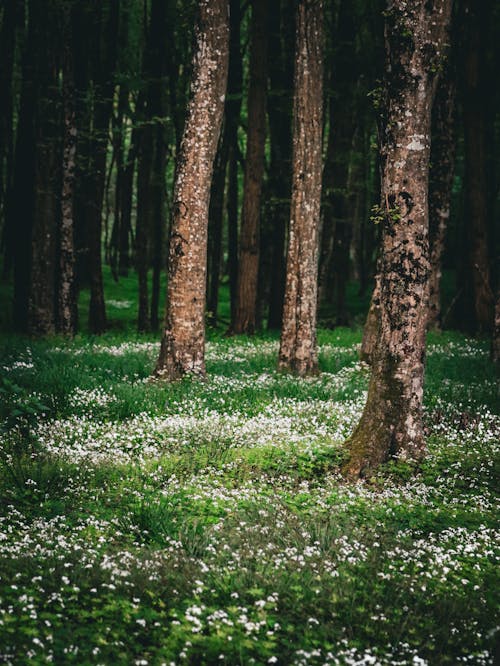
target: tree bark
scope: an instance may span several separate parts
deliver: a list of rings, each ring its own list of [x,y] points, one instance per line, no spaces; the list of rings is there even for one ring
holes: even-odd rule
[[[256,315],[259,257],[260,211],[264,164],[264,156],[266,133],[267,59],[268,37],[267,0],[252,0],[252,36],[250,60],[250,78],[248,98],[248,125],[242,213],[240,234],[237,296],[235,316],[231,326],[232,332],[238,334],[244,333],[254,334],[256,326]]]
[[[418,460],[424,455],[425,447],[422,413],[429,262],[428,239],[428,174],[430,151],[431,110],[437,74],[443,59],[452,0],[437,0],[433,3],[417,0],[410,4],[402,0],[389,0],[386,13],[386,121],[381,148],[382,164],[381,202],[384,218],[383,223],[382,254],[380,262],[380,306],[379,334],[373,362],[367,402],[361,420],[347,444],[350,454],[344,473],[353,478],[365,476],[378,465],[393,457]]]
[[[77,132],[75,114],[75,95],[73,71],[72,42],[70,15],[69,9],[65,9],[63,36],[63,107],[64,123],[61,202],[61,218],[59,234],[59,261],[57,330],[64,335],[73,335],[76,331],[76,299],[75,282],[74,224],[73,213],[76,145]]]
[[[282,329],[279,354],[279,367],[303,375],[316,372],[318,365],[316,333],[318,253],[321,191],[323,108],[323,56],[322,51],[323,3],[319,1],[299,0],[296,17],[296,39],[293,110],[293,166],[290,226]]]
[[[227,0],[199,0],[199,15],[196,27],[191,94],[176,172],[173,216],[169,252],[166,323],[155,374],[159,378],[174,380],[188,373],[204,376],[206,265],[208,210],[213,166],[222,119],[227,79],[229,29]]]

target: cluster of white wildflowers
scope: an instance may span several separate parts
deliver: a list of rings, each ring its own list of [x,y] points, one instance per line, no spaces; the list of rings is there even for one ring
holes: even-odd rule
[[[126,300],[107,299],[106,304],[107,305],[113,308],[121,310],[130,308],[134,305],[132,301]]]

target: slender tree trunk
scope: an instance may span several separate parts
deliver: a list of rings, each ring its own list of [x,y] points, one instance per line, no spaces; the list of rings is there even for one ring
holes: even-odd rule
[[[35,183],[33,217],[33,225],[31,237],[31,273],[28,312],[28,332],[35,335],[46,335],[55,333],[56,317],[56,262],[57,230],[59,222],[60,161],[60,149],[61,101],[58,89],[58,70],[53,27],[56,17],[53,7],[45,11],[31,3],[30,8],[30,20],[36,22],[40,37],[39,46],[45,57],[37,60],[37,85],[39,89],[35,119],[36,146],[35,151]]]
[[[270,155],[271,159],[268,186],[267,213],[271,230],[271,259],[269,289],[268,329],[280,329],[282,324],[286,263],[286,251],[285,244],[287,227],[290,216],[291,169],[291,127],[293,88],[294,13],[292,2],[276,0],[277,7],[273,6],[270,13],[271,31],[269,64],[270,92],[268,104],[268,112],[270,136]]]
[[[122,216],[121,208],[123,197],[122,193],[125,168],[124,165],[124,137],[126,134],[126,126],[124,122],[124,116],[126,112],[127,104],[128,89],[127,85],[122,82],[119,88],[117,113],[112,115],[113,151],[116,163],[116,175],[114,199],[113,222],[109,251],[109,261],[114,279],[118,282],[118,266],[120,250],[120,239],[121,231],[120,227]]]
[[[2,245],[5,250],[4,273],[8,274],[11,266],[12,254],[12,243],[15,230],[6,224],[5,203],[12,179],[14,130],[13,123],[13,89],[12,84],[14,68],[14,61],[19,9],[14,2],[7,2],[4,7],[0,37],[0,224],[3,218],[4,225],[2,231]],[[24,3],[20,3],[23,14],[24,14]]]
[[[230,0],[230,47],[228,81],[228,93],[225,108],[225,125],[228,135],[228,177],[226,206],[227,210],[228,238],[228,269],[229,277],[231,322],[235,319],[236,307],[238,270],[238,199],[239,195],[238,182],[238,139],[237,135],[240,117],[242,98],[242,60],[240,40],[241,15],[240,0]]]
[[[208,247],[207,300],[208,319],[211,326],[217,326],[217,318],[218,300],[222,253],[222,240],[225,184],[227,163],[229,154],[229,148],[226,125],[224,126],[214,167],[214,173],[211,190],[209,213]]]
[[[352,61],[353,46],[356,35],[356,28],[351,3],[347,0],[343,0],[340,5],[337,32],[340,45],[332,51],[331,66],[335,95],[330,95],[329,110],[329,133],[325,167],[323,175],[323,223],[319,264],[319,304],[327,300],[336,300],[338,323],[345,324],[345,312],[339,312],[339,308],[344,310],[346,272],[349,262],[347,242],[349,242],[352,213],[349,207],[348,192],[349,167],[356,124],[360,121],[357,117],[356,109],[338,103],[338,99],[346,99],[351,97],[356,84],[356,73]],[[337,266],[336,261],[340,261],[341,265]]]
[[[484,40],[491,15],[489,2],[478,3],[473,0],[468,0],[465,4],[466,30],[466,49],[464,73],[463,115],[465,146],[465,205],[469,231],[468,279],[472,282],[475,323],[473,330],[480,332],[490,332],[493,318],[493,294],[491,288],[488,249],[488,223],[490,212],[489,208],[487,180],[487,149],[488,83],[485,79],[486,66]]]
[[[293,111],[293,166],[290,226],[282,329],[279,356],[279,367],[303,375],[316,372],[318,366],[316,333],[318,253],[321,192],[323,108],[323,56],[322,51],[323,3],[299,0],[296,17],[296,40]]]
[[[130,239],[132,224],[132,205],[133,187],[135,166],[138,149],[138,129],[134,128],[131,138],[130,146],[127,154],[127,158],[124,165],[123,178],[121,185],[120,224],[119,241],[118,276],[128,276],[130,261]]]
[[[429,230],[430,254],[429,299],[428,327],[432,329],[440,329],[441,321],[440,287],[442,270],[442,259],[444,251],[446,231],[450,213],[451,199],[454,170],[456,136],[455,135],[455,78],[451,68],[450,63],[446,63],[445,68],[441,76],[437,90],[432,115],[432,133],[431,164],[429,188]]]
[[[91,171],[89,180],[90,192],[86,218],[88,226],[87,230],[88,238],[88,264],[90,284],[89,329],[92,333],[99,334],[104,332],[107,326],[102,271],[102,210],[105,186],[106,164],[106,157],[111,99],[96,98],[95,103],[95,109],[93,123],[93,136],[91,140]],[[107,94],[102,90],[98,90],[97,94],[101,96]]]
[[[267,0],[252,0],[252,39],[250,61],[250,80],[248,98],[248,126],[241,228],[240,232],[237,298],[235,316],[231,326],[232,332],[238,334],[243,333],[254,334],[256,326],[256,315],[259,257],[260,212],[262,187],[264,170],[264,156],[266,133],[266,108],[268,28],[267,9]]]
[[[496,297],[493,330],[492,342],[491,349],[491,357],[494,364],[498,366],[500,363],[500,288],[498,288]]]
[[[152,330],[156,331],[159,327],[159,315],[160,283],[161,273],[164,262],[164,254],[163,250],[166,221],[166,206],[165,175],[167,148],[166,134],[163,125],[160,121],[155,127],[155,155],[151,187],[153,204],[153,231],[152,267],[151,307],[150,320]]]
[[[26,333],[28,329],[28,306],[31,276],[31,237],[33,225],[35,166],[35,113],[37,102],[35,59],[38,37],[35,21],[30,19],[23,56],[22,73],[22,82],[14,161],[14,171],[11,190],[8,194],[6,213],[6,225],[15,232],[12,237],[14,284],[13,313],[14,326],[17,331]]]
[[[430,153],[431,112],[437,73],[443,60],[452,0],[437,0],[433,3],[417,0],[410,4],[402,0],[389,0],[386,13],[386,127],[381,148],[383,167],[381,199],[384,212],[382,250],[380,265],[380,324],[367,401],[362,417],[347,445],[351,456],[344,470],[351,478],[366,476],[376,466],[393,456],[403,459],[420,459],[425,452],[422,412],[429,262],[428,239],[428,172]]]
[[[138,279],[138,321],[137,326],[139,331],[148,331],[150,326],[149,315],[148,280],[149,256],[149,245],[148,240],[150,236],[151,224],[151,185],[153,154],[152,125],[146,121],[140,130],[140,146],[138,154],[137,199],[137,212],[135,246],[135,262]]]
[[[157,377],[173,380],[187,373],[204,375],[206,265],[208,212],[212,171],[222,119],[227,80],[229,39],[228,0],[199,0],[199,16],[195,31],[196,44],[194,49],[191,94],[176,172],[173,215],[169,253],[166,323],[155,373]]]
[[[69,10],[65,10],[64,18],[63,39],[64,43],[63,64],[63,103],[64,125],[62,174],[61,217],[59,236],[59,265],[57,330],[65,335],[74,335],[76,328],[76,308],[75,273],[74,232],[73,213],[76,143],[77,132],[75,114],[75,95],[73,71],[72,40]]]

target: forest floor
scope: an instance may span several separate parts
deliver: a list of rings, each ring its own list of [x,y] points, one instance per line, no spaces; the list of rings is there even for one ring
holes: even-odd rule
[[[160,346],[152,337],[108,334],[99,339],[33,341],[4,337],[1,377],[2,441],[0,463],[0,663],[13,664],[340,664],[492,664],[499,633],[497,612],[500,599],[498,497],[500,421],[494,372],[489,360],[487,343],[449,333],[429,338],[426,393],[427,458],[419,470],[393,461],[368,482],[347,485],[339,475],[344,441],[359,418],[366,394],[368,371],[358,360],[360,333],[345,329],[319,332],[321,375],[304,380],[276,372],[277,337],[213,339],[207,344],[207,381],[185,380],[168,386],[148,381]]]

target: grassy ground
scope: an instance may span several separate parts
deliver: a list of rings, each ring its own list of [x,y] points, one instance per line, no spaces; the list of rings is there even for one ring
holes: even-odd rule
[[[163,385],[148,381],[158,352],[158,336],[135,334],[137,284],[134,275],[115,284],[106,272],[106,297],[110,331],[98,339],[85,333],[89,294],[82,292],[79,305],[83,332],[72,342],[56,339],[36,342],[3,334],[0,364],[0,664],[299,664],[491,664],[498,639],[498,483],[500,424],[497,386],[485,343],[449,333],[429,338],[426,408],[429,455],[420,469],[392,462],[368,483],[347,486],[339,476],[344,442],[360,416],[367,388],[368,372],[358,361],[359,332],[347,329],[319,332],[321,375],[305,381],[276,372],[277,337],[223,339],[229,312],[227,287],[221,288],[221,327],[208,333],[207,380]],[[358,324],[363,319],[368,300],[357,299],[355,285],[349,285],[350,308]],[[10,327],[7,307],[1,309],[3,331]],[[10,288],[0,287],[0,303],[11,299]],[[325,310],[322,315],[327,322],[336,314]]]
[[[10,664],[459,664],[490,664],[498,634],[498,505],[499,417],[494,374],[488,359],[487,344],[451,334],[433,337],[429,347],[426,403],[429,455],[418,471],[394,462],[369,483],[346,486],[337,473],[345,454],[342,443],[361,414],[368,372],[356,359],[360,334],[346,329],[319,333],[322,375],[302,381],[276,372],[277,338],[225,339],[214,336],[207,348],[208,380],[162,385],[147,381],[159,349],[154,338],[112,333],[97,341],[83,336],[72,342],[3,339],[2,386],[3,434],[0,471],[0,662]]]

